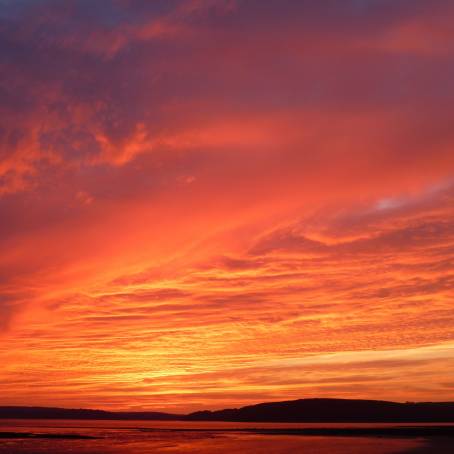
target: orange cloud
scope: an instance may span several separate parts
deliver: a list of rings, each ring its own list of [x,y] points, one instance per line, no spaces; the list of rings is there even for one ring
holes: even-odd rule
[[[428,19],[425,1],[410,9],[405,2],[333,3],[334,13],[327,14],[326,6],[294,2],[231,2],[215,1],[115,2],[88,10],[84,1],[64,6],[49,0],[36,4],[9,5],[0,19],[2,81],[0,85],[0,337],[0,390],[4,403],[182,411],[252,403],[256,401],[311,396],[378,397],[402,400],[453,400],[452,319],[454,241],[452,104],[449,99],[453,59],[439,46],[448,32],[444,18],[452,16],[451,8],[441,1]]]

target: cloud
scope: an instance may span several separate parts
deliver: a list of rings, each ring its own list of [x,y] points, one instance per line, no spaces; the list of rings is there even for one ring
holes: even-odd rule
[[[436,346],[452,340],[453,190],[452,72],[454,67],[450,51],[452,6],[448,1],[307,1],[129,0],[103,2],[42,0],[3,2],[0,14],[0,218],[0,348],[2,392],[11,402],[86,406],[82,394],[108,408],[157,406],[180,409],[182,394],[187,410],[309,395],[375,396],[380,385],[389,398],[430,400],[449,393],[453,372],[446,358],[436,358]],[[371,369],[363,362],[346,367],[341,356],[355,351],[360,356],[377,350]],[[306,361],[339,353],[331,367]],[[42,388],[42,397],[31,396],[27,382]],[[426,356],[412,362],[413,349],[427,349]],[[276,364],[298,362],[279,372]],[[391,361],[388,351],[400,352]],[[41,371],[53,370],[47,379]]]

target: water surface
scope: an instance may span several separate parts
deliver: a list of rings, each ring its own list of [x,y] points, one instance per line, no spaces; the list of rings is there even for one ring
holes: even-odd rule
[[[0,454],[25,454],[60,453],[101,454],[202,453],[237,454],[241,453],[274,454],[294,453],[311,454],[366,454],[442,453],[445,448],[454,451],[454,445],[451,439],[435,440],[428,441],[422,437],[411,438],[407,437],[335,436],[308,436],[265,433],[271,430],[318,428],[398,427],[410,424],[391,424],[261,423],[154,421],[59,420],[0,420],[0,432],[10,432],[21,438],[8,438],[0,439]],[[43,435],[56,437],[68,435],[75,437],[92,437],[83,439],[73,438],[26,438]],[[246,432],[252,429],[261,429],[264,433]],[[430,424],[411,424],[411,426],[430,426]]]

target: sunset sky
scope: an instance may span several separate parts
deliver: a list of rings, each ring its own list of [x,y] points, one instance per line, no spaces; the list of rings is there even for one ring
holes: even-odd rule
[[[258,402],[313,397],[368,398],[394,400],[454,400],[454,1],[445,0],[0,0],[0,405],[29,405],[185,412],[245,405]]]

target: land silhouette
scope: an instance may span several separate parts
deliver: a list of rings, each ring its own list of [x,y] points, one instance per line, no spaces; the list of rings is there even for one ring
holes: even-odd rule
[[[17,419],[58,419],[105,420],[158,420],[203,421],[259,422],[359,422],[402,422],[427,423],[454,422],[454,402],[410,402],[402,403],[388,401],[316,398],[264,403],[237,408],[214,411],[199,411],[187,414],[175,414],[160,412],[114,412],[99,410],[43,407],[5,406],[0,407],[0,418]]]

